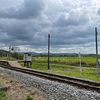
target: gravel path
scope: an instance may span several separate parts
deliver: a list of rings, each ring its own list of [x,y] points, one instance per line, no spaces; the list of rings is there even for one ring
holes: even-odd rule
[[[5,72],[18,79],[28,87],[32,89],[33,87],[33,89],[36,88],[42,91],[43,91],[44,94],[43,94],[47,100],[100,100],[100,94],[98,93],[85,90],[79,89],[77,87],[73,87],[73,86],[62,83],[60,83],[44,79],[38,78],[39,77],[29,75],[14,71],[8,70],[9,69],[0,68],[1,73],[2,72]]]

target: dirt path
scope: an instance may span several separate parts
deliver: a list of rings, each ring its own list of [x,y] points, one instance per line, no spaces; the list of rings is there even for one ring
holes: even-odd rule
[[[8,62],[10,66],[19,67],[23,67],[16,61],[8,61]]]

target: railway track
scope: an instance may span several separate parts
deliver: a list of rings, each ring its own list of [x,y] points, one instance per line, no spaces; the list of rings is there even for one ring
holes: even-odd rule
[[[99,93],[100,93],[100,83],[86,80],[76,78],[63,76],[59,75],[52,74],[44,72],[42,72],[30,69],[26,68],[21,68],[17,67],[9,66],[0,65],[0,67],[12,70],[20,72],[27,74],[28,74],[40,77],[50,80],[57,81],[63,83],[72,84],[70,85],[76,86],[80,88],[83,88],[89,90],[95,91]]]

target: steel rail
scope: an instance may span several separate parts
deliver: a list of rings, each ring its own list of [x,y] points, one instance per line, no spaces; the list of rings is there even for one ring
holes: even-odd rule
[[[26,68],[21,68],[17,67],[9,66],[0,65],[0,67],[6,68],[12,70],[20,72],[27,74],[28,74],[40,77],[50,80],[57,81],[62,83],[66,83],[70,84],[74,86],[76,86],[80,88],[83,88],[89,90],[95,91],[100,93],[100,83],[98,82],[91,81],[77,78],[70,77],[58,75],[56,74],[52,74],[44,72],[34,70]]]

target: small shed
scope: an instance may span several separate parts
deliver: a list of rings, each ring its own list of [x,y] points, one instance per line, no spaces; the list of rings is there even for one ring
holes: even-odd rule
[[[24,53],[24,61],[31,61],[32,60],[31,55],[30,53]]]
[[[32,65],[32,58],[30,53],[24,53],[24,59],[23,57],[24,62],[24,66],[28,67],[29,69]]]

